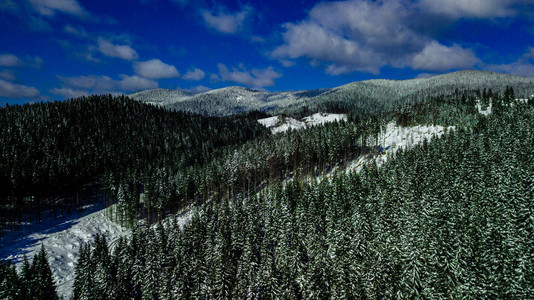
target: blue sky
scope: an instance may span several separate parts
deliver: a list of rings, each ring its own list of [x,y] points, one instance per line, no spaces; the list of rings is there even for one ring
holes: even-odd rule
[[[150,88],[164,88],[200,91],[234,85],[277,91],[334,87],[354,81],[378,78],[407,79],[466,69],[487,70],[525,76],[534,76],[534,20],[534,0],[412,0],[295,1],[117,0],[0,0],[0,103],[17,103],[63,99],[96,93],[126,94]]]

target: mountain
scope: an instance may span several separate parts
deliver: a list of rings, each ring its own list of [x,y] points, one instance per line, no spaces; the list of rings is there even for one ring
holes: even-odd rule
[[[212,116],[224,116],[254,110],[258,110],[267,112],[305,104],[312,98],[321,95],[327,95],[332,89],[301,91],[275,92],[259,91],[237,86],[233,86],[200,93],[189,93],[178,90],[172,90],[156,89],[143,91],[129,95],[133,99],[144,102],[163,106],[168,108],[186,111],[194,113]]]
[[[517,96],[528,96],[534,93],[534,78],[517,76],[483,71],[458,71],[456,72],[425,78],[405,80],[386,80],[378,79],[354,82],[338,87],[327,89],[276,92],[258,91],[236,86],[218,89],[202,93],[194,93],[175,90],[156,89],[144,91],[129,95],[132,99],[163,106],[169,108],[212,116],[224,116],[254,110],[258,110],[273,114],[297,110],[305,106],[314,109],[324,103],[335,102],[366,110],[373,109],[390,109],[399,104],[423,101],[429,97],[444,96],[451,96],[458,92],[491,89],[495,92],[502,93],[507,86],[512,86]]]

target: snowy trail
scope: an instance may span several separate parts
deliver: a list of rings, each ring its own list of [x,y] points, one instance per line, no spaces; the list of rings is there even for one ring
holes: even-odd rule
[[[53,276],[57,286],[58,294],[68,300],[72,292],[72,285],[74,277],[74,270],[80,246],[84,243],[91,242],[96,234],[103,234],[110,244],[119,237],[127,234],[128,230],[123,228],[106,217],[105,210],[101,206],[95,205],[82,212],[77,212],[67,216],[56,219],[49,219],[39,224],[26,225],[21,231],[11,232],[0,240],[0,260],[9,260],[20,268],[25,254],[30,262],[43,244],[46,249]]]

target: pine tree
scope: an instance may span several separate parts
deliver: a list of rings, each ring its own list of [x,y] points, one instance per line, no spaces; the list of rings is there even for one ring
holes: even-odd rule
[[[81,244],[79,252],[79,257],[75,269],[75,279],[73,285],[73,299],[83,300],[94,299],[95,297],[95,287],[93,274],[94,272],[94,264],[91,260],[91,250],[89,244]]]
[[[35,255],[32,264],[31,269],[34,275],[33,280],[35,287],[36,287],[34,295],[35,299],[59,299],[56,291],[56,287],[54,281],[52,277],[52,273],[44,246],[43,244],[39,253]]]

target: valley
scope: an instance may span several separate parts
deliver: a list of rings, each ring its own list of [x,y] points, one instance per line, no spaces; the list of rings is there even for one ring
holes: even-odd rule
[[[357,82],[335,89],[272,93],[233,87],[201,93],[150,89],[129,97],[91,96],[67,101],[1,108],[0,121],[10,125],[2,128],[2,156],[0,183],[2,187],[0,255],[4,279],[26,281],[24,254],[32,265],[33,257],[45,248],[52,279],[59,297],[78,299],[107,299],[109,294],[129,298],[241,298],[253,295],[261,299],[275,294],[282,298],[342,298],[355,294],[366,298],[455,297],[509,295],[526,298],[533,283],[532,205],[533,189],[532,151],[521,151],[532,145],[533,87],[531,79],[483,72],[458,72],[425,79]],[[506,267],[489,273],[487,267],[496,261]],[[18,285],[0,289],[3,294],[16,293]],[[84,191],[97,200],[93,203],[82,197]]]

